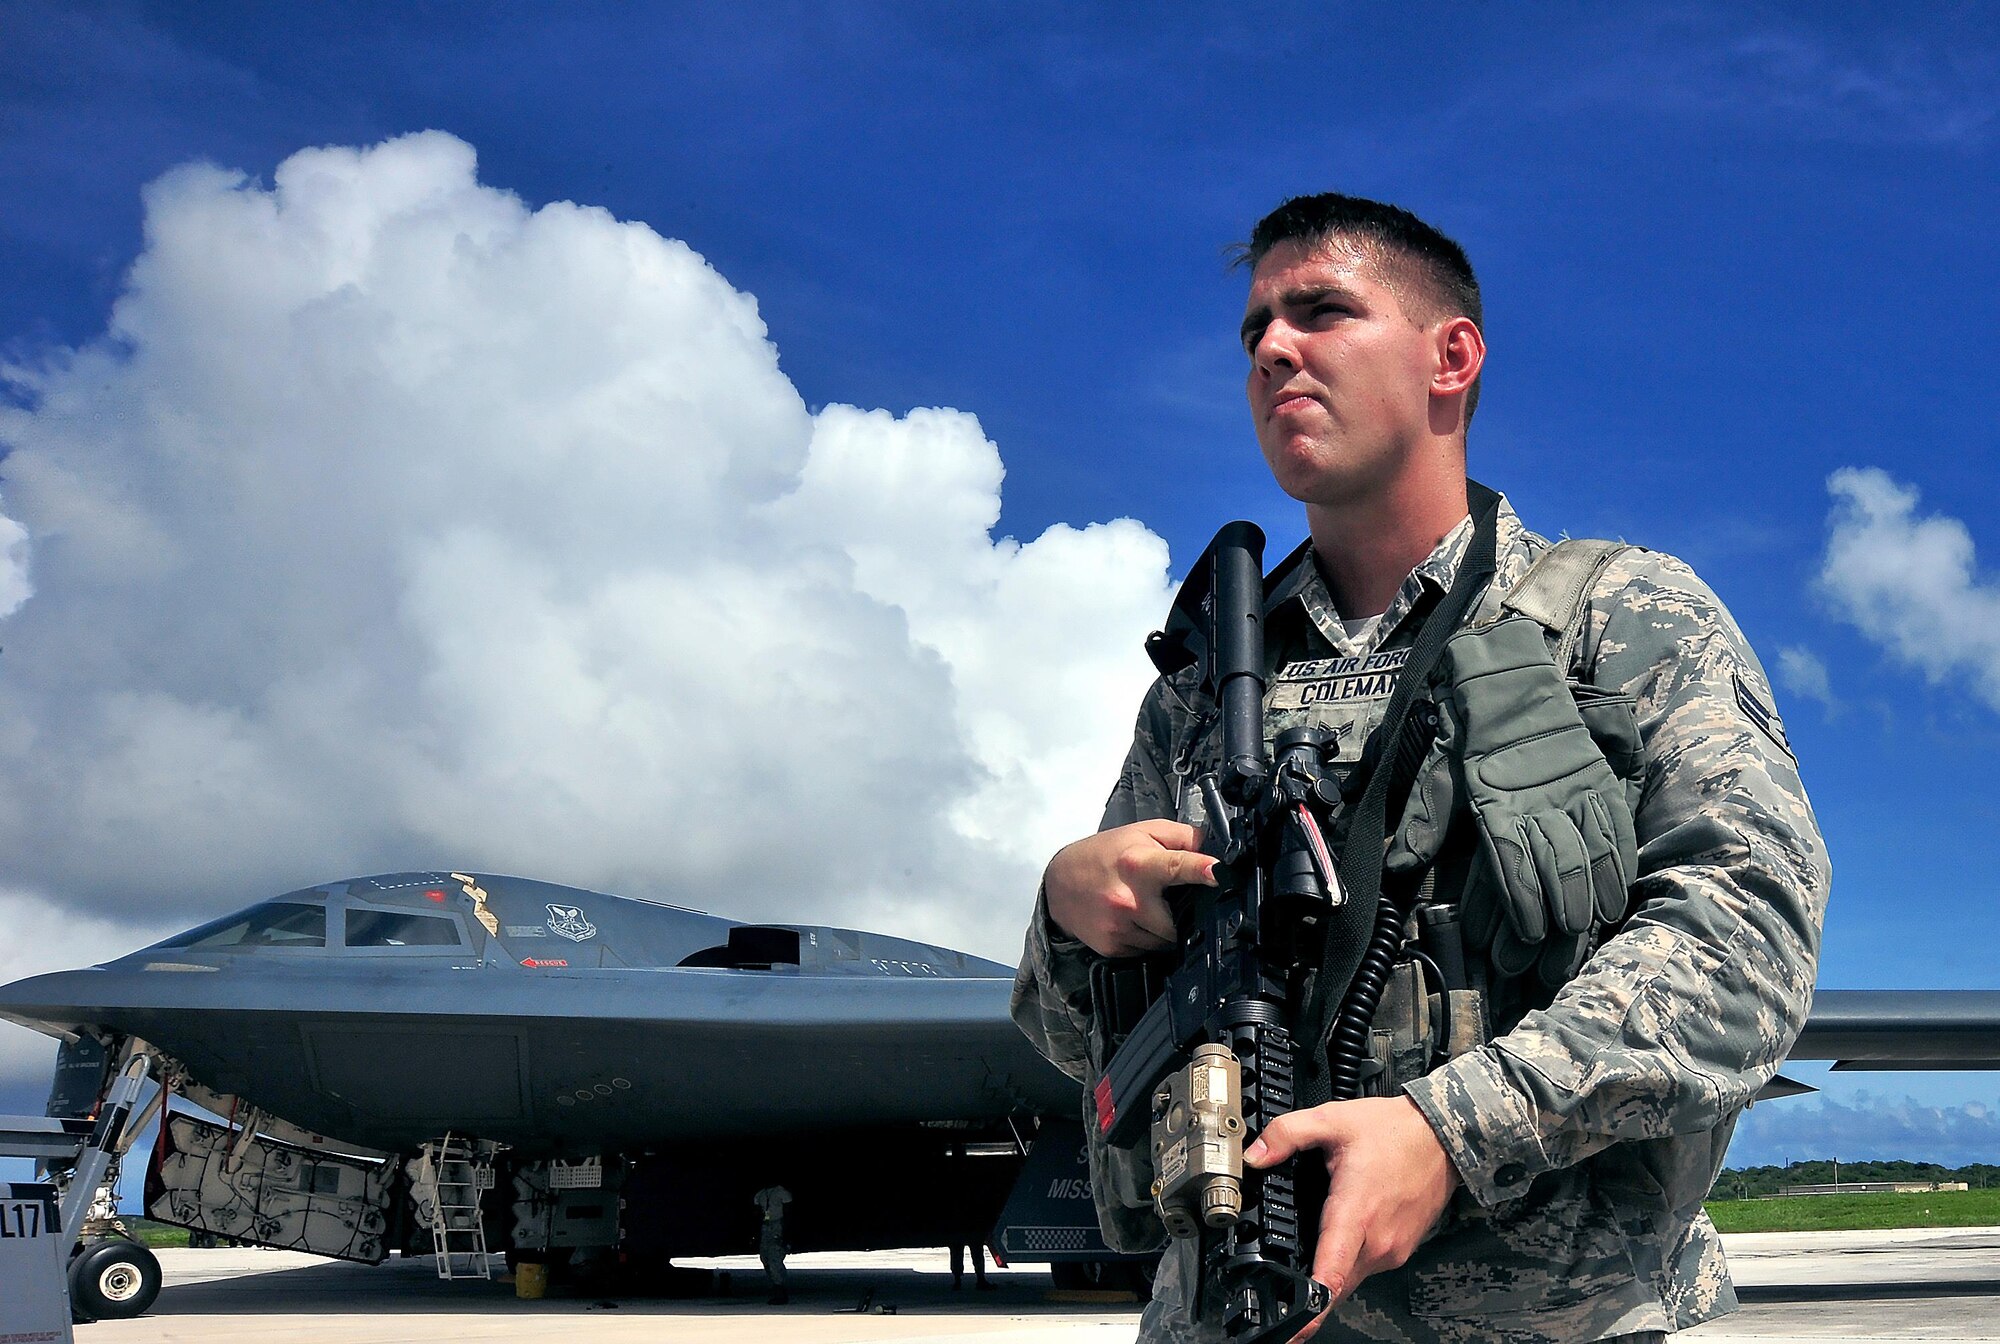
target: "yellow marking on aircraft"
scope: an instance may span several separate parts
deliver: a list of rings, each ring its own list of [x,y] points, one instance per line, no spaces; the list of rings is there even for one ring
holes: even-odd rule
[[[497,918],[486,908],[488,893],[478,886],[474,878],[464,874],[454,872],[449,875],[454,880],[462,883],[466,894],[473,901],[475,917],[491,937],[498,937],[499,929]]]

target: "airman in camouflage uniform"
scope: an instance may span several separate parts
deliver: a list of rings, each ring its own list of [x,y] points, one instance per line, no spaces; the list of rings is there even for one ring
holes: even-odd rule
[[[1701,1209],[1739,1114],[1779,1067],[1808,1012],[1829,863],[1760,664],[1718,598],[1678,559],[1633,547],[1615,552],[1590,586],[1568,674],[1581,699],[1628,697],[1640,750],[1624,771],[1639,848],[1627,908],[1560,988],[1482,968],[1487,1039],[1451,1043],[1448,1060],[1424,1075],[1392,1079],[1449,1160],[1449,1198],[1433,1221],[1343,1282],[1322,1338],[1394,1341],[1590,1341],[1657,1337],[1730,1311],[1736,1302],[1716,1232]],[[1345,620],[1310,542],[1275,573],[1267,596],[1266,738],[1301,722],[1335,734],[1338,768],[1352,768],[1380,718],[1424,612],[1453,582],[1473,531],[1466,517],[1408,574],[1376,622]],[[1213,722],[1188,673],[1156,682],[1141,707],[1132,748],[1104,813],[1099,838],[1118,827],[1203,822],[1192,780],[1217,751]],[[1086,1084],[1086,1106],[1108,1051],[1088,990],[1095,952],[1052,918],[1045,885],[1014,991],[1014,1017],[1053,1061]],[[1155,1250],[1168,1242],[1152,1204],[1146,1151],[1106,1148],[1088,1114],[1094,1192],[1107,1241],[1119,1250]],[[1168,1246],[1141,1340],[1206,1340],[1191,1316],[1194,1241]],[[1548,546],[1503,503],[1497,515],[1496,574],[1466,625],[1484,622]],[[1391,995],[1376,1016],[1378,1031],[1398,1011]],[[1482,894],[1476,872],[1462,898],[1469,907]],[[1391,1102],[1336,1102],[1322,1112]],[[1200,876],[1176,866],[1173,882]]]

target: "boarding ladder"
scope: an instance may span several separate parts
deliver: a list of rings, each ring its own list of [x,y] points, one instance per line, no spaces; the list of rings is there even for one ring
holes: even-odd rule
[[[423,1144],[422,1155],[434,1185],[431,1226],[438,1276],[442,1279],[471,1278],[490,1279],[491,1275],[480,1195],[494,1184],[490,1153],[477,1150],[470,1140],[447,1133],[442,1139]]]

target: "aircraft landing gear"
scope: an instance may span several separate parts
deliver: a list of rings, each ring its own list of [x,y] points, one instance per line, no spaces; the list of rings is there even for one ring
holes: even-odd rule
[[[162,1280],[161,1267],[152,1252],[141,1244],[123,1238],[90,1242],[71,1258],[68,1273],[72,1311],[90,1320],[133,1318],[145,1313],[158,1296]]]

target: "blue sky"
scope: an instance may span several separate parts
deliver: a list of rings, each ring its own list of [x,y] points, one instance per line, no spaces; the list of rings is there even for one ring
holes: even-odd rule
[[[60,459],[42,404],[86,349],[114,362],[142,334],[104,335],[146,242],[146,184],[193,160],[243,174],[254,193],[297,151],[443,130],[476,151],[478,181],[537,208],[569,200],[684,242],[755,306],[803,407],[952,408],[972,415],[1005,466],[993,538],[1038,539],[1051,527],[1135,518],[1184,564],[1228,516],[1252,516],[1287,544],[1302,528],[1260,468],[1241,403],[1240,276],[1222,251],[1284,195],[1333,188],[1406,204],[1464,243],[1484,282],[1491,356],[1471,448],[1473,467],[1543,532],[1619,536],[1686,557],[1728,601],[1770,669],[1837,867],[1820,983],[1835,986],[2000,986],[2000,813],[1991,764],[2000,750],[2000,535],[1987,504],[2000,480],[1991,397],[2000,286],[2000,18],[1990,6],[1467,6],[1414,19],[1379,5],[1181,7],[1033,5],[673,6],[61,5],[0,0],[0,359],[18,373],[3,394],[27,416],[0,446]],[[1863,1086],[1824,1078],[1837,1112],[1794,1101],[1749,1115],[1732,1161],[1818,1156],[2000,1159],[2000,1078],[1873,1075]],[[0,511],[25,525],[34,596],[0,627],[0,683],[68,598],[61,567],[0,459]],[[0,886],[83,907],[112,930],[152,914],[133,889],[0,866]],[[159,897],[166,923],[269,893],[259,868]],[[1829,475],[1869,468],[1867,502],[1838,515]],[[1853,565],[1829,567],[1829,537],[1845,537]],[[582,881],[552,855],[537,874]],[[1911,1106],[1943,1118],[1912,1130]]]

